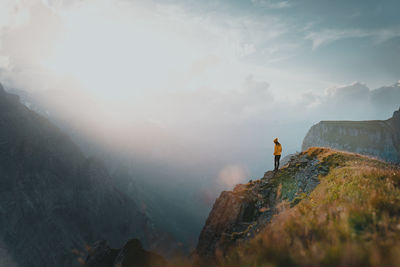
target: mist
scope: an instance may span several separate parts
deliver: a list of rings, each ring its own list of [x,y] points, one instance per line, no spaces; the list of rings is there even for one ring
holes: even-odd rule
[[[188,9],[176,3],[113,1],[41,1],[18,2],[1,0],[1,11],[8,16],[0,16],[0,77],[7,90],[19,94],[26,105],[50,119],[71,136],[85,154],[102,159],[114,176],[131,184],[131,188],[123,188],[126,183],[121,183],[121,189],[134,195],[153,219],[161,225],[164,219],[168,222],[162,227],[180,241],[193,246],[213,202],[222,190],[232,189],[236,184],[259,178],[273,166],[273,138],[278,137],[283,147],[283,156],[300,151],[302,140],[310,127],[321,120],[356,120],[387,119],[400,106],[400,85],[396,79],[388,78],[384,84],[371,88],[365,83],[342,78],[332,79],[322,70],[300,70],[301,63],[286,62],[300,49],[286,35],[293,25],[275,14],[262,15],[263,23],[248,16],[239,16]],[[308,42],[306,31],[301,43]]]

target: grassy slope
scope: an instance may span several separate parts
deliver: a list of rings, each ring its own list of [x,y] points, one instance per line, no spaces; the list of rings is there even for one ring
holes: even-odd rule
[[[320,183],[310,195],[300,201],[298,205],[290,209],[290,203],[284,202],[281,206],[282,211],[274,218],[271,224],[252,241],[230,252],[225,264],[227,266],[389,266],[400,265],[400,197],[400,171],[393,166],[374,159],[354,154],[334,151],[329,149],[311,148],[306,153],[317,156],[330,170],[328,174],[320,177]]]

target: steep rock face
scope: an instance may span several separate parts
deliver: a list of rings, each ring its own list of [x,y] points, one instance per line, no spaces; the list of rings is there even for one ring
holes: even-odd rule
[[[301,153],[293,156],[287,164],[277,172],[266,172],[262,179],[243,184],[237,185],[233,191],[224,191],[215,202],[203,229],[200,235],[197,247],[194,253],[199,262],[210,261],[215,262],[228,251],[228,249],[234,245],[245,241],[251,239],[267,225],[275,214],[279,212],[281,202],[289,203],[292,206],[296,205],[300,200],[308,195],[318,184],[318,176],[328,172],[328,166],[322,164],[315,155],[310,155],[306,153]]]
[[[287,201],[277,202],[276,213],[255,236],[241,237],[240,242],[229,241],[233,245],[225,253],[219,245],[220,253],[215,253],[217,261],[198,261],[198,266],[228,266],[232,267],[255,266],[399,266],[400,227],[400,167],[367,156],[324,148],[313,147],[301,154],[310,156],[302,158],[311,162],[302,166],[301,156],[297,163],[292,161],[279,172],[288,173],[275,181],[281,183],[276,192],[277,200],[282,199],[281,195],[287,195]],[[219,227],[213,227],[215,231],[227,229],[232,226],[225,225],[222,219],[209,218],[206,227],[212,229],[213,223]],[[305,192],[293,198],[290,193],[297,192],[299,187]],[[321,173],[316,181],[315,172]],[[294,172],[290,173],[286,168],[292,168]],[[203,252],[206,246],[202,246],[199,252]],[[219,205],[217,200],[214,208],[217,209]],[[252,191],[257,188],[249,184]],[[209,215],[216,216],[217,210]],[[216,240],[221,243],[221,238]],[[208,244],[213,245],[212,240]],[[223,209],[218,212],[224,213]],[[250,192],[243,195],[247,196]]]
[[[322,121],[311,127],[303,141],[302,148],[304,150],[314,146],[327,147],[373,156],[392,163],[400,163],[400,110],[394,112],[393,117],[384,121]]]
[[[6,93],[0,84],[0,240],[8,254],[8,258],[14,260],[13,264],[20,266],[74,266],[78,264],[76,257],[71,253],[73,249],[83,250],[84,245],[100,239],[106,239],[116,246],[120,246],[130,237],[137,237],[147,245],[157,239],[157,234],[151,223],[131,198],[121,193],[113,186],[113,182],[106,169],[101,162],[84,157],[80,151],[70,139],[48,121],[20,104],[17,96]]]

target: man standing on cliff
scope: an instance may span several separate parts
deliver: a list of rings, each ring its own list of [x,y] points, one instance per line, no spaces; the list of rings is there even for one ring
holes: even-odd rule
[[[282,147],[280,143],[278,142],[278,138],[275,138],[273,142],[275,143],[274,153],[275,159],[275,166],[274,171],[278,170],[279,168],[279,163],[282,151]]]

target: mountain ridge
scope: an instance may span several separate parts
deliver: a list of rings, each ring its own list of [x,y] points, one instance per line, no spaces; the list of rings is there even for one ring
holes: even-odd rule
[[[152,223],[130,197],[120,192],[114,185],[112,179],[103,163],[93,158],[86,158],[68,136],[61,131],[49,121],[21,104],[18,96],[7,93],[0,84],[0,191],[0,238],[10,257],[18,266],[78,266],[78,261],[71,251],[75,249],[83,251],[86,245],[100,239],[106,239],[116,246],[121,246],[129,238],[136,237],[142,240],[145,246],[158,246],[163,235],[153,228]]]

